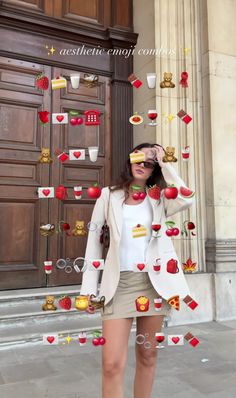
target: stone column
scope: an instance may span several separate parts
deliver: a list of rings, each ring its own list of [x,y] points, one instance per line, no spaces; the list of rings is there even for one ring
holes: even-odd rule
[[[156,91],[156,105],[162,117],[159,125],[156,130],[156,140],[162,143],[164,147],[169,146],[175,146],[178,162],[176,168],[188,186],[196,191],[196,201],[194,206],[189,210],[177,215],[174,219],[180,227],[186,219],[193,221],[197,227],[197,237],[190,239],[176,241],[176,247],[183,262],[189,257],[198,263],[198,271],[205,271],[204,241],[205,237],[205,196],[203,127],[202,116],[201,58],[200,37],[200,15],[199,2],[192,0],[155,0],[155,47],[162,50],[160,56],[156,57],[156,70],[159,82],[163,79],[164,72],[172,72],[175,88],[163,89],[158,85]],[[182,109],[187,112],[193,119],[187,126],[176,114]],[[188,88],[182,88],[179,83],[182,71],[187,71],[189,75]],[[181,151],[186,145],[190,146],[190,159],[187,163],[182,160]],[[174,117],[172,121],[170,114]]]
[[[202,79],[204,91],[203,111],[204,115],[205,161],[206,167],[207,225],[206,257],[208,269],[215,271],[216,319],[235,319],[236,315],[236,234],[235,230],[236,210],[235,158],[236,140],[236,115],[235,111],[236,73],[236,26],[235,22],[236,8],[236,2],[229,0],[222,1],[218,0],[201,0],[201,4],[204,27],[202,39],[203,45],[202,57],[203,61],[203,72]]]

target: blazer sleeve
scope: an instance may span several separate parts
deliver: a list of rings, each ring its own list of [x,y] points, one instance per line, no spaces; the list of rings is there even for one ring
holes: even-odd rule
[[[85,254],[85,260],[100,259],[102,258],[103,246],[100,242],[100,235],[97,230],[93,231],[89,230],[86,249]],[[92,294],[97,295],[98,283],[100,271],[94,270],[88,270],[88,266],[83,274],[82,283],[80,293],[82,295],[88,295]],[[91,218],[91,222],[99,225],[99,229],[103,225],[105,221],[106,196],[106,190],[109,188],[103,188],[100,197],[96,201]]]
[[[166,214],[167,217],[171,216],[180,211],[182,211],[190,207],[194,202],[194,198],[192,197],[190,198],[181,196],[179,191],[177,198],[175,199],[166,199],[163,191],[163,196],[164,206]],[[179,190],[181,186],[186,187],[187,187],[183,180],[179,177],[176,171],[170,164],[171,163],[166,163],[162,168],[162,173],[165,180],[168,185],[174,184]]]

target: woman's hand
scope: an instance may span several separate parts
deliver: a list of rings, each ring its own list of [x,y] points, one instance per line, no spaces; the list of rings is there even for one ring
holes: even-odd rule
[[[159,146],[155,145],[154,144],[154,148],[156,152],[156,160],[161,168],[165,165],[162,160],[165,154],[165,152],[163,148]]]

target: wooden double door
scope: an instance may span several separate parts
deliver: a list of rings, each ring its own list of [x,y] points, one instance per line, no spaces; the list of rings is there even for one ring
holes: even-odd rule
[[[82,81],[78,89],[72,89],[70,81],[70,73],[80,72],[79,67],[74,70],[65,69],[8,58],[0,57],[0,219],[0,290],[8,289],[77,284],[81,282],[81,275],[74,271],[68,274],[54,266],[58,258],[68,258],[73,259],[79,256],[83,257],[86,246],[87,236],[80,237],[57,234],[48,237],[40,236],[40,223],[56,224],[61,220],[67,221],[73,229],[77,220],[83,220],[86,226],[89,221],[95,201],[88,198],[85,189],[97,181],[101,187],[110,183],[111,173],[110,90],[110,81],[108,77],[99,76],[99,85],[88,88]],[[94,126],[64,124],[60,125],[51,123],[51,113],[67,113],[71,110],[76,110],[81,113],[90,109],[96,109],[101,112],[100,125]],[[42,72],[50,79],[63,75],[67,80],[67,88],[55,90],[40,90],[35,87],[35,76]],[[68,191],[68,198],[63,201],[56,199],[38,199],[37,187],[56,187],[60,184],[64,185]],[[68,153],[70,149],[85,149],[86,156],[85,160],[77,161],[67,160],[64,164],[53,154],[56,147]],[[50,148],[53,161],[50,165],[37,162],[43,148]],[[99,146],[98,160],[94,163],[89,160],[88,146]],[[50,111],[50,123],[43,125],[39,123],[38,112],[44,110]],[[45,274],[43,264],[46,259],[53,259],[53,272],[49,275]],[[83,186],[82,200],[74,199],[73,186]],[[81,72],[81,78],[85,73]]]

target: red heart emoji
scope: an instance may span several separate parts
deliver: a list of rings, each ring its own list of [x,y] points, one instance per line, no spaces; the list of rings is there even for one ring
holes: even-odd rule
[[[55,338],[54,336],[48,336],[47,339],[47,341],[51,344],[54,342]]]
[[[141,263],[139,264],[137,264],[137,268],[141,271],[145,268],[145,264]]]
[[[179,342],[180,338],[178,337],[172,337],[172,340],[174,344],[177,344]]]
[[[76,151],[72,153],[74,154],[73,155],[78,159],[80,157],[81,153],[80,151]]]
[[[59,122],[62,122],[64,118],[64,116],[62,115],[57,115],[56,118]]]
[[[100,266],[100,262],[98,261],[93,261],[93,263],[92,263],[95,268],[98,268]]]
[[[42,191],[45,196],[48,196],[50,194],[50,190],[49,189],[45,189]]]

